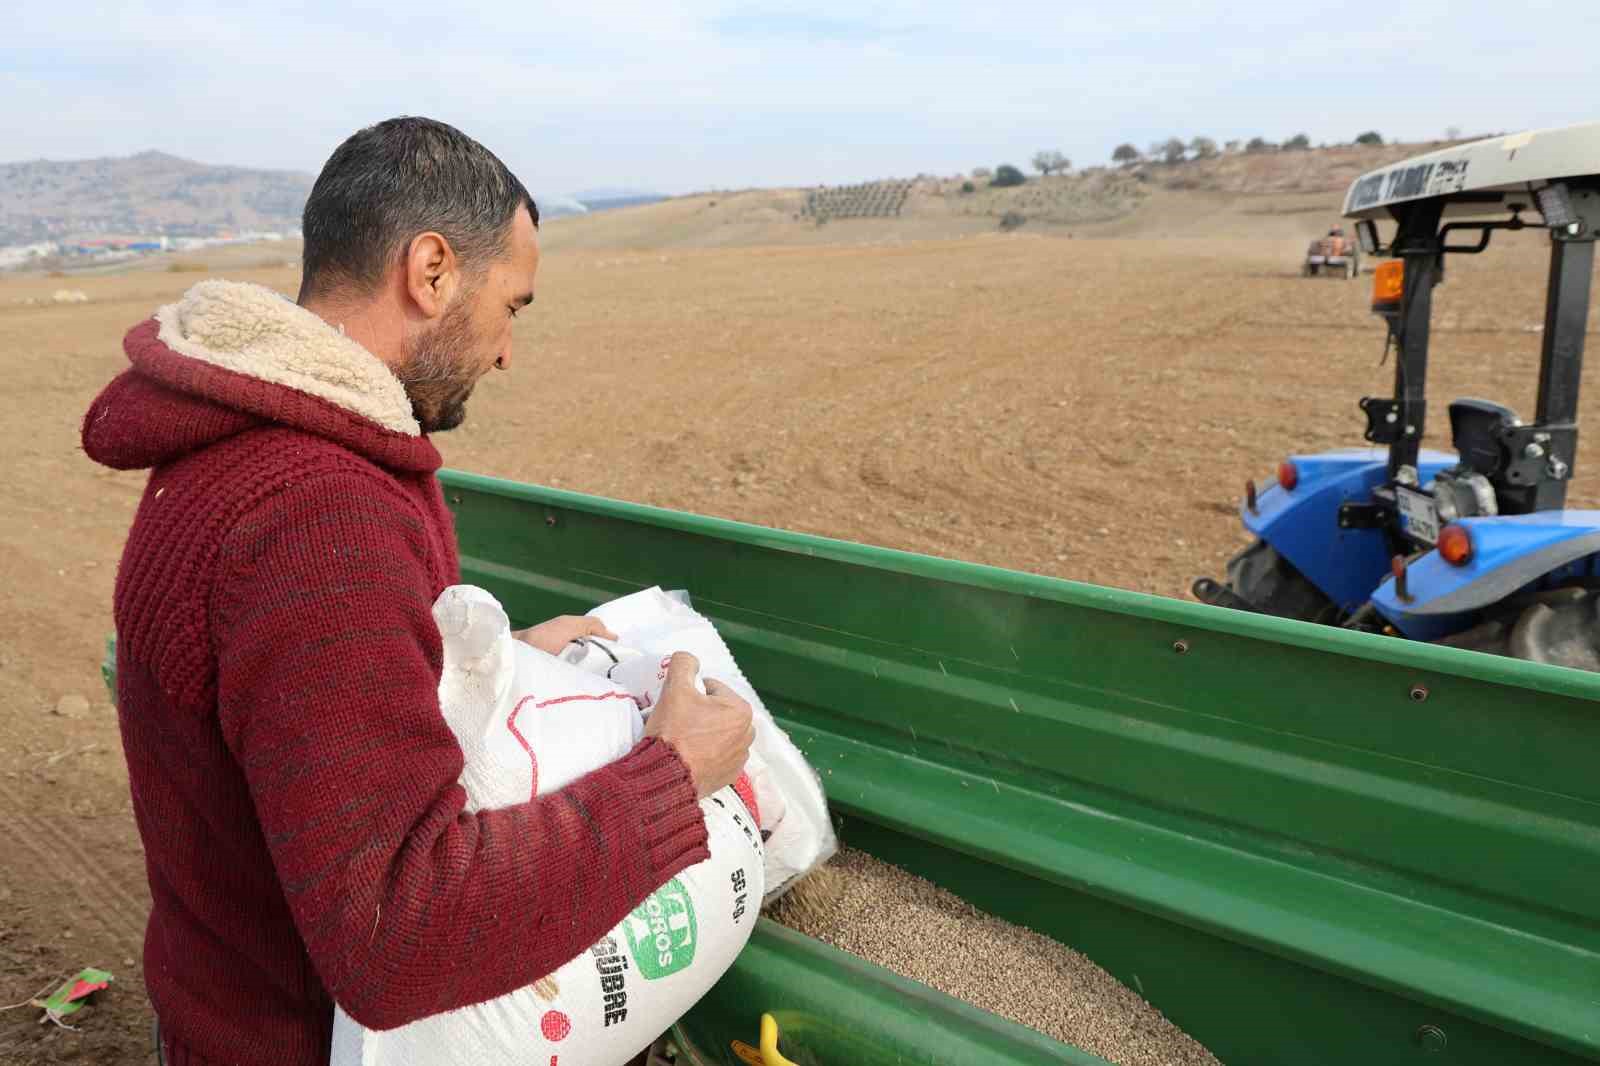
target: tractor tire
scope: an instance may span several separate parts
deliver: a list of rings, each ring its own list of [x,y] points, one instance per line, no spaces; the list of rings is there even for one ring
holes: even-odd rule
[[[1577,587],[1562,587],[1515,598],[1488,610],[1489,617],[1474,628],[1437,641],[1444,645],[1600,673],[1600,590]]]
[[[1228,561],[1226,572],[1226,588],[1261,613],[1325,624],[1337,624],[1341,612],[1335,604],[1265,541],[1258,540]]]

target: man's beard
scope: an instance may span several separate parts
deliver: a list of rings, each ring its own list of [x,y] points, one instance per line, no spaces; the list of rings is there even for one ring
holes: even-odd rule
[[[465,405],[477,379],[475,369],[464,364],[464,356],[477,348],[477,338],[468,319],[467,301],[462,299],[448,309],[439,325],[409,343],[406,361],[394,370],[412,403],[413,412],[424,434],[446,431],[460,426],[466,417]]]

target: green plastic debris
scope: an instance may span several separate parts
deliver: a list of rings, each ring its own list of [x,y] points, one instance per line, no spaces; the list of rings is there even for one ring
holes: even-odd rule
[[[62,1019],[79,1011],[94,993],[106,988],[113,981],[113,975],[106,971],[93,968],[85,968],[62,984],[46,999],[33,1001],[35,1005],[44,1010],[46,1014],[39,1021],[52,1021],[60,1024]]]
[[[107,688],[111,703],[115,706],[117,697],[116,686],[116,638],[114,634],[106,639],[106,652],[101,664],[101,671],[103,680]]]

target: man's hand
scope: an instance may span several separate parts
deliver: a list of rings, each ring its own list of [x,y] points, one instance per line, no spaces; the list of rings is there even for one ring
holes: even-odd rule
[[[569,644],[582,637],[595,636],[615,641],[619,639],[616,634],[607,629],[599,620],[588,616],[561,616],[526,630],[514,632],[513,637],[552,655],[557,655]]]
[[[645,736],[658,736],[673,747],[687,767],[699,799],[733,783],[744,767],[755,734],[751,706],[719,681],[705,679],[706,695],[701,695],[692,684],[699,664],[695,657],[687,652],[676,652],[671,658],[661,698],[646,723]]]

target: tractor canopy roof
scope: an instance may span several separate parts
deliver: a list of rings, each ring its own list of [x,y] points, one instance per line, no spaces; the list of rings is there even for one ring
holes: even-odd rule
[[[1559,128],[1499,136],[1435,151],[1376,169],[1361,176],[1349,187],[1342,212],[1347,218],[1383,220],[1392,217],[1391,207],[1432,198],[1445,198],[1447,215],[1502,214],[1512,202],[1535,208],[1537,190],[1557,180],[1600,177],[1600,121]]]

